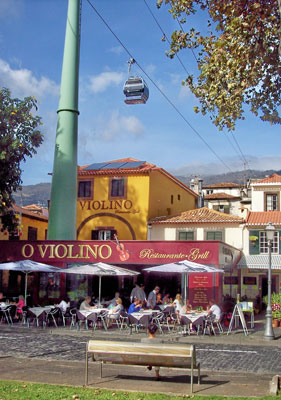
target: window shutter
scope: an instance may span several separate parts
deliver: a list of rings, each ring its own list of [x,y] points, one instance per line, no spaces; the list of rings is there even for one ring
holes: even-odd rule
[[[100,231],[96,230],[92,230],[91,233],[91,240],[98,240],[98,232]]]

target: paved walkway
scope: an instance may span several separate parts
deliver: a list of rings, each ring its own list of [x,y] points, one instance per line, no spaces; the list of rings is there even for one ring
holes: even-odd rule
[[[276,341],[267,341],[263,340],[264,320],[256,322],[255,330],[250,330],[249,336],[245,336],[242,330],[236,330],[229,335],[205,336],[181,336],[177,334],[166,334],[161,336],[165,342],[172,342],[195,343],[197,356],[201,363],[202,369],[202,382],[200,386],[195,384],[194,393],[208,395],[241,396],[264,396],[268,394],[273,375],[281,375],[281,328],[275,328]],[[87,340],[97,338],[113,340],[139,341],[146,333],[135,333],[131,335],[127,333],[114,330],[104,331],[71,330],[67,328],[52,329],[28,328],[16,324],[12,327],[0,324],[0,359],[5,368],[1,368],[1,379],[60,384],[84,385],[85,361],[85,347]],[[179,394],[188,394],[190,390],[190,373],[184,370],[161,369],[162,380],[158,382],[154,381],[154,372],[142,367],[129,367],[109,365],[104,366],[104,379],[98,378],[98,366],[90,362],[90,387],[126,390],[160,392]]]

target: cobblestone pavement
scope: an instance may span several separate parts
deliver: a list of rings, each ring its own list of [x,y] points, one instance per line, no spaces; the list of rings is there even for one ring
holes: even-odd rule
[[[53,360],[78,361],[84,361],[86,341],[94,337],[89,333],[79,332],[71,335],[67,332],[59,334],[53,334],[49,331],[45,331],[40,329],[15,329],[5,330],[0,328],[0,358],[10,356],[24,358],[22,357]],[[196,336],[193,341],[189,336],[188,343],[194,343],[196,346],[196,352],[198,360],[200,360],[202,370],[210,371],[245,372],[261,374],[263,373],[272,374],[281,374],[281,348],[280,343],[270,346],[254,345],[221,344],[223,343],[209,344],[199,342]],[[126,335],[124,338],[129,341],[139,340],[141,337],[134,337]]]

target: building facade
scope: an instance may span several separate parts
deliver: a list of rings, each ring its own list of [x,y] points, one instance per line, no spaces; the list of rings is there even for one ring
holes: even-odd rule
[[[131,158],[126,159],[117,160],[80,167],[78,171],[77,231],[77,240],[113,240],[116,234],[120,240],[147,240],[148,234],[147,221],[151,218],[166,215],[173,215],[185,210],[194,209],[198,195],[189,188],[163,169],[149,163]]]

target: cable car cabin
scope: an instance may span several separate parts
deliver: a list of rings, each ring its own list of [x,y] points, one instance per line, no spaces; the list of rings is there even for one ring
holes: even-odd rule
[[[124,85],[123,92],[127,98],[124,100],[126,104],[145,104],[149,96],[149,90],[147,85],[144,80],[140,77],[129,77],[127,81],[126,81]]]

